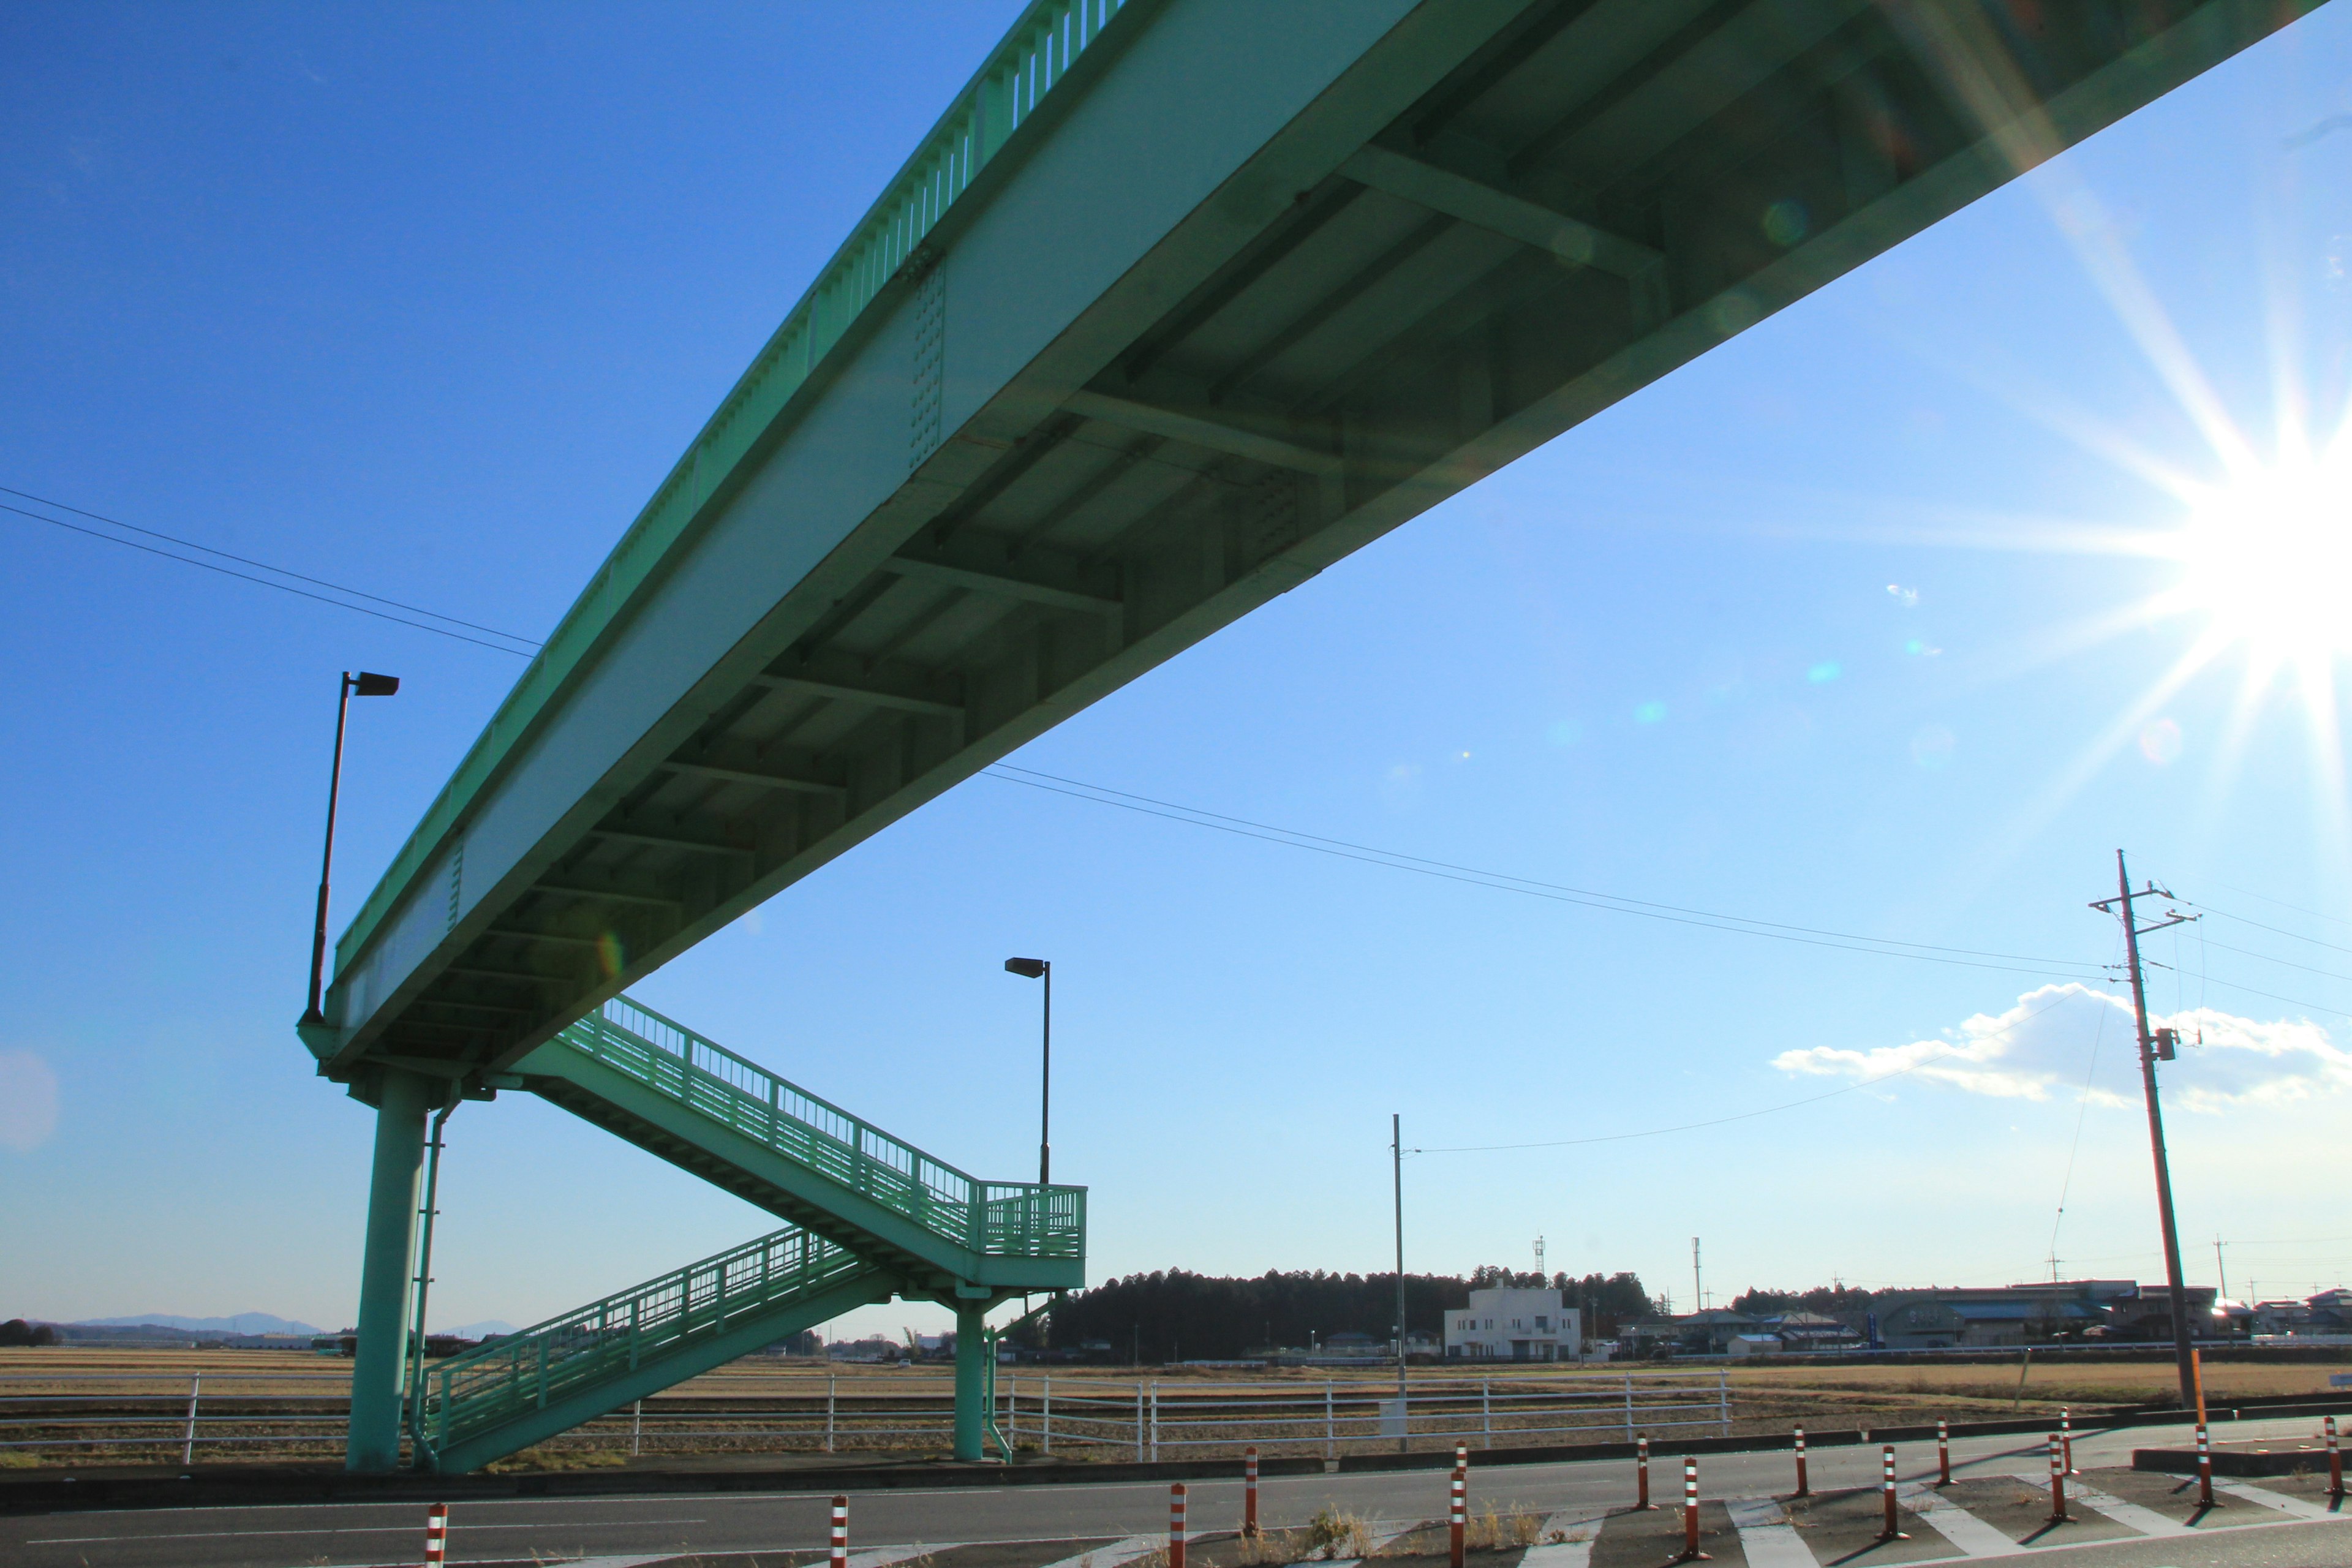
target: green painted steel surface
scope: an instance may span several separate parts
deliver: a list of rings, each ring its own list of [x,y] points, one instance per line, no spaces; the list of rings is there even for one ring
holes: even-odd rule
[[[783,1215],[913,1276],[944,1289],[958,1280],[1013,1289],[1068,1288],[1084,1280],[1086,1190],[1078,1186],[982,1182],[682,1026],[624,996],[572,1025],[519,1065],[520,1074],[539,1093]]]
[[[362,1473],[389,1471],[398,1467],[404,1376],[425,1123],[431,1103],[446,1081],[391,1068],[383,1074],[373,1143],[347,1441],[346,1468]]]
[[[1047,104],[1048,96],[1128,12],[1127,26],[1139,26],[1154,0],[1034,0],[831,258],[706,424],[566,614],[425,814],[337,944],[337,972],[351,961],[476,795],[537,732],[548,706],[661,570],[669,553],[709,502],[722,492],[804,386],[822,377],[828,355],[854,336],[861,317],[936,229],[950,206]]]
[[[345,937],[311,1050],[365,1099],[371,1064],[399,1064],[479,1084],[661,963],[1026,741],[1401,523],[2311,9],[2317,0],[2069,0],[2021,18],[1983,0],[1134,0],[1118,8],[1033,6],[682,460],[463,765]]]
[[[895,1282],[888,1274],[824,1239],[788,1227],[427,1368],[417,1453],[419,1468],[460,1474],[866,1302],[887,1299]]]

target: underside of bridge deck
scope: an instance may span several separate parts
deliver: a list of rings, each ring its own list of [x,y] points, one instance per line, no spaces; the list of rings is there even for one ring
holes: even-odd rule
[[[583,1011],[866,837],[1137,675],[1441,500],[2288,21],[2304,5],[2221,0],[1546,0],[1412,6],[1022,371],[960,405],[960,345],[1000,302],[967,292],[952,223],[913,249],[866,308],[901,323],[903,397],[884,410],[908,447],[904,480],[793,591],[667,704],[479,897],[460,900],[465,811],[455,810],[401,898],[449,898],[447,931],[311,1043],[334,1076],[362,1079],[371,1060],[460,1075],[499,1070]],[[1150,63],[1141,40],[1178,22],[1187,0],[1129,6],[1107,24],[1094,78],[1062,83],[1074,100]],[[754,493],[757,442],[702,505],[719,510]],[[373,926],[345,941],[343,994]],[[1283,47],[1276,26],[1233,47]]]

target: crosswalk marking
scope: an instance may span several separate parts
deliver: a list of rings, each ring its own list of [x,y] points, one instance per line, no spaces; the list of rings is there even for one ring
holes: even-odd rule
[[[2141,1506],[2125,1501],[2079,1481],[2069,1488],[2070,1501],[2079,1503],[2148,1537],[2170,1537],[2194,1533],[2191,1527]],[[2047,1479],[2022,1472],[2011,1479],[2032,1484]]]
[[[1775,1499],[1764,1498],[1727,1500],[1725,1505],[1740,1539],[1741,1548],[1750,1568],[1818,1568],[1818,1562]]]
[[[1990,1557],[2014,1554],[2021,1550],[2017,1542],[2001,1531],[1956,1505],[1926,1483],[1913,1482],[1898,1484],[1898,1500],[1912,1509],[1915,1513],[1969,1557]]]
[[[917,1543],[878,1548],[851,1553],[847,1559],[847,1568],[891,1568],[895,1564],[919,1557],[957,1548],[961,1542],[945,1542],[927,1544]]]
[[[1165,1537],[1136,1535],[1112,1542],[1097,1548],[1045,1564],[1043,1568],[1116,1568],[1160,1548],[1165,1542]]]
[[[2245,1482],[2215,1478],[2215,1489],[2228,1492],[2249,1501],[2300,1518],[2313,1520],[2345,1519],[2347,1515],[2332,1512],[2325,1506]]]
[[[1577,1510],[1552,1515],[1545,1521],[1540,1531],[1542,1543],[1528,1549],[1518,1568],[1589,1568],[1591,1552],[1607,1518],[1606,1514],[1593,1515]],[[1561,1542],[1552,1542],[1550,1538],[1556,1533],[1565,1537]]]

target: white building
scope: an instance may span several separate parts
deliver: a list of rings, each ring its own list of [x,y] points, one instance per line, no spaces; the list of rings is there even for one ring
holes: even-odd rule
[[[1480,1289],[1470,1292],[1468,1308],[1445,1313],[1445,1356],[1449,1359],[1535,1361],[1578,1360],[1581,1341],[1580,1312],[1563,1307],[1561,1292],[1554,1289]]]

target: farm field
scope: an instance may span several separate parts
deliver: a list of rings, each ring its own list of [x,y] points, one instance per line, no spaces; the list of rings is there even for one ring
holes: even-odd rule
[[[1921,1364],[1642,1364],[1587,1369],[1489,1364],[1412,1369],[1411,1433],[1415,1443],[1509,1447],[1624,1441],[1632,1433],[1769,1436],[1801,1424],[1819,1432],[1891,1425],[2073,1414],[2084,1424],[2108,1410],[2169,1402],[2174,1384],[2169,1359],[2094,1360],[2042,1355],[2032,1360]],[[295,1352],[53,1348],[0,1351],[0,1468],[97,1466],[330,1461],[340,1454],[351,1363]],[[1018,1450],[1068,1460],[1227,1457],[1254,1443],[1268,1453],[1344,1453],[1391,1447],[1380,1405],[1394,1396],[1394,1373],[1383,1369],[1003,1367],[997,1380],[999,1427]],[[500,1466],[558,1468],[772,1458],[926,1458],[948,1443],[953,1380],[946,1365],[880,1366],[751,1356],[604,1417]],[[2223,1358],[2204,1367],[2209,1405],[2329,1393],[2328,1375],[2352,1363]]]

